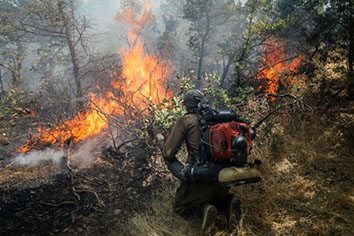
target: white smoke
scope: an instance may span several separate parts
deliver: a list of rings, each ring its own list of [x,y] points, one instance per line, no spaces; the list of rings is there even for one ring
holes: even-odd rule
[[[12,160],[12,164],[24,166],[25,165],[34,166],[42,162],[53,162],[51,163],[59,164],[64,156],[65,155],[63,151],[61,150],[52,149],[48,148],[49,149],[37,151],[39,150],[35,150],[29,153],[25,154],[21,153],[22,154],[17,154]]]
[[[83,167],[87,167],[95,160],[95,156],[94,153],[97,148],[96,145],[101,144],[101,140],[96,138],[97,139],[88,139],[81,142],[71,150],[69,155],[68,160],[71,166],[82,168]]]
[[[62,172],[66,167],[66,161],[74,168],[82,168],[89,167],[96,159],[96,154],[101,151],[100,147],[103,145],[109,145],[111,141],[104,136],[97,136],[96,138],[88,139],[81,142],[77,144],[68,150],[59,150],[52,148],[48,148],[44,150],[34,150],[28,153],[16,154],[10,162],[15,165],[26,166],[34,166],[46,162],[52,163],[59,166]]]

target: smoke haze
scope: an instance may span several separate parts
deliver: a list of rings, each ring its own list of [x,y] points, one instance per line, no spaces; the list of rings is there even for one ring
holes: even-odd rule
[[[65,151],[52,148],[48,148],[44,150],[34,150],[28,153],[20,153],[15,155],[11,162],[16,165],[25,166],[34,166],[40,163],[46,162],[50,162],[54,164],[62,164],[63,159],[67,154]],[[98,137],[94,139],[88,139],[81,142],[71,149],[68,160],[71,166],[80,168],[89,166],[95,159],[94,152],[98,145],[106,144],[105,137]]]
[[[59,164],[62,160],[64,156],[64,152],[62,150],[58,150],[49,148],[48,149],[39,151],[37,150],[31,151],[30,153],[26,154],[23,153],[16,155],[12,161],[13,164],[23,166],[25,165],[34,166],[42,162],[51,162],[55,164]]]
[[[115,21],[114,19],[118,12],[122,10],[122,0],[85,0],[80,8],[82,16],[92,21],[93,25],[91,30],[94,34],[98,34],[95,40],[95,50],[104,53],[117,53],[119,49],[127,44],[126,38],[126,34],[125,27]],[[159,14],[159,9],[164,0],[150,0],[152,13],[156,16]],[[140,2],[142,5],[145,1],[141,0]]]

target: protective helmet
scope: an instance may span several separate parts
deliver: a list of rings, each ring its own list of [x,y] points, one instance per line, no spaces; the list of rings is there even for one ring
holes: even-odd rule
[[[197,108],[200,102],[204,97],[203,93],[200,90],[196,89],[191,89],[184,95],[184,99],[183,101],[184,105],[188,108]]]

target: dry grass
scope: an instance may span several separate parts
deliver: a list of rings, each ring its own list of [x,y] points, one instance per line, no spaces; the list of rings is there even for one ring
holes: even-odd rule
[[[263,183],[232,188],[235,195],[241,199],[243,215],[238,227],[232,232],[226,232],[223,226],[219,227],[219,231],[214,234],[219,236],[230,235],[346,235],[354,235],[354,183],[352,135],[354,124],[353,116],[338,114],[337,119],[332,121],[320,116],[299,115],[297,119],[292,119],[288,124],[275,126],[272,130],[271,138],[259,138],[253,151],[253,156],[262,160]],[[165,191],[158,193],[150,211],[140,215],[136,215],[131,221],[131,234],[136,235],[146,235],[153,236],[157,235],[182,236],[198,235],[200,220],[188,221],[173,214],[171,210],[171,202],[173,198],[173,187],[169,186]]]
[[[170,185],[165,185],[165,191],[161,191],[156,193],[156,197],[151,206],[151,210],[139,215],[137,215],[131,219],[131,233],[134,235],[142,235],[157,236],[164,235],[175,236],[179,236],[183,235],[188,236],[197,235],[198,229],[196,226],[200,224],[196,218],[192,221],[188,221],[178,216],[172,212],[172,200],[174,196],[174,187]]]

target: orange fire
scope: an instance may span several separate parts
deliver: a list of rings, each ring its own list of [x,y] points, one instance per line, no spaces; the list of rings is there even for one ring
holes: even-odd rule
[[[118,13],[115,20],[129,25],[128,39],[132,46],[132,48],[126,52],[124,50],[120,53],[124,55],[122,74],[122,76],[125,80],[123,87],[121,82],[117,80],[112,81],[113,88],[122,90],[124,94],[124,102],[127,103],[141,111],[145,110],[147,99],[157,104],[165,97],[169,97],[173,94],[164,88],[165,78],[173,73],[173,69],[165,62],[161,60],[158,56],[150,55],[144,51],[145,40],[138,38],[144,31],[146,27],[150,24],[152,17],[151,13],[149,11],[150,5],[150,1],[146,1],[143,5],[140,15],[136,16],[137,12],[133,9],[127,6],[124,8],[122,13]],[[111,78],[113,78],[118,75],[111,75]]]
[[[64,142],[70,138],[73,142],[77,143],[83,140],[94,136],[100,132],[107,126],[106,122],[103,118],[103,113],[108,114],[112,114],[114,109],[115,105],[113,101],[107,101],[103,98],[99,99],[96,99],[95,95],[91,93],[90,96],[93,102],[91,104],[91,109],[87,112],[83,113],[79,113],[71,120],[67,121],[63,124],[58,126],[53,129],[40,127],[37,129],[38,133],[32,135],[25,145],[17,149],[16,152],[27,152],[34,149],[41,149],[48,146],[53,145],[57,145],[60,147],[64,146]]]
[[[27,152],[34,149],[41,149],[47,146],[55,145],[60,148],[63,147],[66,140],[71,139],[72,142],[77,143],[88,138],[90,138],[102,133],[106,129],[108,125],[104,114],[113,115],[122,113],[124,109],[121,104],[132,106],[139,111],[145,112],[149,100],[159,104],[162,99],[171,95],[171,92],[166,90],[164,85],[165,79],[172,74],[173,70],[168,64],[160,59],[156,56],[150,55],[144,51],[144,40],[139,39],[139,36],[147,25],[151,20],[151,15],[148,10],[149,2],[145,2],[140,15],[136,16],[136,13],[130,8],[125,8],[122,14],[119,13],[116,18],[123,19],[130,25],[130,29],[128,33],[129,39],[129,44],[134,46],[129,50],[122,50],[123,60],[122,79],[116,72],[110,75],[112,87],[123,92],[124,96],[119,98],[119,102],[115,99],[113,94],[109,92],[102,98],[98,98],[95,94],[91,93],[89,95],[92,102],[88,112],[79,113],[71,120],[67,121],[53,129],[39,127],[37,133],[32,136],[25,145],[17,149],[16,152]]]
[[[266,40],[263,48],[264,54],[264,61],[263,65],[259,68],[258,73],[255,79],[263,83],[256,89],[268,93],[277,94],[279,89],[280,77],[282,85],[287,86],[291,86],[299,79],[299,75],[287,76],[285,72],[295,73],[298,69],[301,60],[304,56],[300,56],[296,58],[290,63],[288,62],[284,52],[284,48],[285,44],[278,41],[275,37],[272,37]],[[275,99],[274,97],[270,97],[271,101]]]

